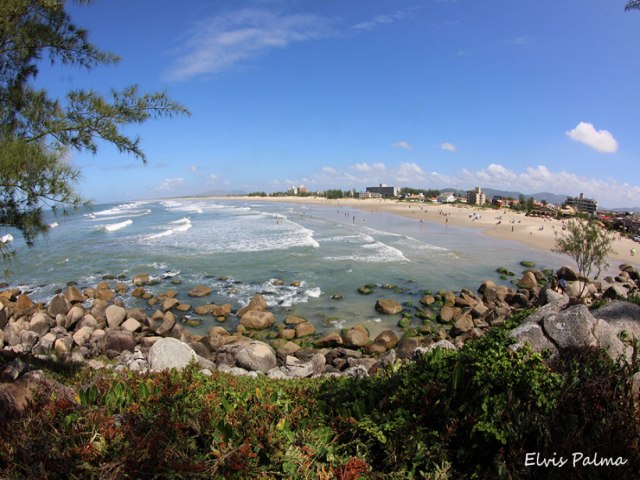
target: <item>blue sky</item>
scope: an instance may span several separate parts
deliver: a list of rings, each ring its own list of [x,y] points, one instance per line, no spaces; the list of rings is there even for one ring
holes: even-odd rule
[[[95,156],[87,152],[72,153],[73,163],[83,171],[82,195],[97,202],[229,191],[280,191],[302,183],[312,190],[329,188],[358,189],[377,184],[431,188],[480,186],[532,193],[542,191],[593,196],[604,206],[640,206],[640,91],[640,11],[624,12],[625,0],[421,0],[249,0],[245,1],[169,0],[97,0],[91,6],[69,5],[74,22],[88,29],[93,43],[122,57],[121,63],[88,71],[44,66],[37,82],[57,95],[74,88],[92,88],[103,93],[135,83],[145,91],[164,90],[191,110],[192,117],[152,121],[126,130],[141,137],[148,165],[105,145]]]

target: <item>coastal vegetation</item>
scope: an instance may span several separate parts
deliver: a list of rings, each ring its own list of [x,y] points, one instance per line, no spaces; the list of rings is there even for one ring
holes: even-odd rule
[[[572,219],[566,223],[566,231],[562,233],[556,232],[556,245],[554,251],[568,256],[575,261],[579,275],[585,279],[591,278],[592,273],[596,272],[595,279],[599,276],[603,268],[608,267],[607,258],[613,251],[612,242],[612,235],[594,220]],[[582,282],[582,286],[578,294],[579,299],[582,295],[588,282]]]
[[[632,392],[632,377],[638,370],[637,355],[631,363],[616,363],[597,349],[583,348],[566,351],[551,362],[529,348],[512,349],[513,339],[507,334],[531,311],[525,311],[459,350],[435,349],[410,363],[395,362],[369,378],[325,378],[291,381],[231,376],[220,372],[204,374],[195,364],[180,372],[143,373],[63,369],[55,364],[39,365],[72,390],[66,394],[59,392],[39,395],[21,418],[0,423],[0,468],[3,478],[294,478],[347,479],[370,478],[633,478],[640,463],[640,430]],[[572,458],[572,452],[581,452],[585,457],[618,459],[618,466],[599,467],[583,463],[563,467],[525,466],[525,454],[534,452],[543,459]]]

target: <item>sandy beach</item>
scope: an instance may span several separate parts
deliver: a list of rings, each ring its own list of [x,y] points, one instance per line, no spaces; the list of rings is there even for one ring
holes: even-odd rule
[[[329,200],[323,197],[307,197],[285,196],[283,197],[228,197],[235,199],[254,201],[258,199],[262,201],[285,202],[301,204],[315,204],[353,207],[366,212],[382,212],[395,214],[427,223],[432,222],[443,224],[482,229],[483,234],[506,240],[510,240],[524,244],[534,249],[549,251],[555,246],[556,234],[562,233],[562,220],[526,216],[526,214],[505,209],[500,211],[461,204],[412,203],[388,199],[354,199],[348,198]],[[640,268],[640,244],[629,239],[616,236],[613,244],[614,252],[607,260],[614,271],[620,263],[627,263]],[[632,248],[638,251],[635,256],[631,254]]]

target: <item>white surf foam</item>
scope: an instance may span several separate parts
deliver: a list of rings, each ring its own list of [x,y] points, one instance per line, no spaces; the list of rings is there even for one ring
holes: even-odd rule
[[[102,228],[108,232],[112,232],[120,230],[132,224],[134,222],[130,219],[126,220],[127,221],[117,223],[104,225]]]
[[[152,234],[145,237],[146,240],[152,240],[173,235],[177,233],[184,232],[192,228],[192,224],[189,219],[185,218],[186,219],[181,219],[180,223],[170,222],[179,226],[169,228],[163,231],[156,234]],[[184,222],[181,220],[186,220]]]

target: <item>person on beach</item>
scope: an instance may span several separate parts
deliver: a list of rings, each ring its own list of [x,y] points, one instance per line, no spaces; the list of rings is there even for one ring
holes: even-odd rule
[[[558,280],[558,293],[560,293],[564,294],[566,289],[566,279],[563,277],[565,276],[560,276]]]

